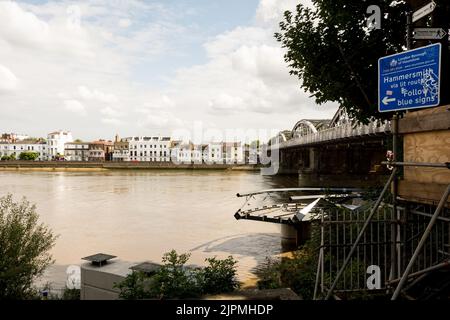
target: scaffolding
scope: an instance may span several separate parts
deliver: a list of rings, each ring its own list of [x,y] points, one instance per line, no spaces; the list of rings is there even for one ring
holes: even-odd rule
[[[308,226],[308,236],[317,249],[317,268],[315,282],[314,299],[349,298],[365,295],[379,294],[384,298],[389,295],[393,301],[400,297],[410,299],[430,299],[450,290],[450,209],[447,201],[450,191],[450,184],[437,205],[425,204],[403,200],[396,195],[395,190],[396,179],[400,168],[406,166],[450,168],[450,163],[415,163],[390,161],[382,163],[392,168],[392,173],[376,200],[364,200],[364,191],[360,189],[344,188],[295,188],[271,189],[236,195],[246,199],[245,203],[235,214],[235,219],[243,219],[295,226],[304,232],[303,224]],[[258,207],[248,207],[253,199],[257,203]],[[262,201],[256,201],[257,196],[263,197]]]
[[[444,208],[450,192],[450,184],[446,189],[438,205],[434,206],[400,201],[394,196],[392,204],[383,202],[388,188],[396,178],[398,167],[407,166],[439,167],[450,168],[449,163],[422,163],[388,162],[394,169],[378,199],[371,208],[350,213],[334,210],[322,211],[320,223],[321,239],[317,271],[315,297],[317,299],[324,295],[325,299],[329,299],[339,293],[374,290],[381,290],[388,294],[392,293],[391,300],[396,300],[401,295],[408,298],[413,298],[406,292],[425,280],[432,273],[443,270],[449,266],[450,246],[450,214],[448,208]],[[364,280],[374,267],[378,271],[378,285],[372,286]],[[433,288],[436,294],[450,288],[450,277],[438,288]]]

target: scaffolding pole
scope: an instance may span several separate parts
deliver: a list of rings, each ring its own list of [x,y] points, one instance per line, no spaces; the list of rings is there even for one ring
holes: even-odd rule
[[[446,190],[443,195],[426,229],[407,266],[404,272],[398,285],[395,290],[393,296],[392,294],[391,300],[396,300],[398,297],[408,278],[412,268],[416,260],[428,237],[442,209],[447,201],[448,197],[450,193],[450,185],[448,185]]]
[[[374,206],[371,211],[359,233],[357,238],[345,260],[336,277],[325,298],[326,301],[332,296],[333,292],[337,285],[339,279],[342,275],[359,243],[364,233],[373,217],[377,210],[383,199],[385,194],[397,173],[397,167],[394,167],[391,174]]]

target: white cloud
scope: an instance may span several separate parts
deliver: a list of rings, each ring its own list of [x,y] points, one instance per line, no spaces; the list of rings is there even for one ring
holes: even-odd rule
[[[245,107],[243,99],[240,97],[234,97],[227,94],[220,94],[219,96],[209,101],[209,106],[216,111],[221,112],[237,112],[243,110]]]
[[[87,114],[85,106],[83,104],[76,100],[66,100],[65,102],[64,100],[64,105],[65,109],[71,112],[84,116]]]
[[[128,28],[132,23],[130,19],[123,18],[125,19],[120,19],[118,23],[119,26],[123,28]]]
[[[56,121],[62,128],[67,127],[83,139],[112,135],[110,126],[120,126],[121,135],[154,134],[156,129],[161,133],[169,134],[174,128],[187,127],[200,120],[205,126],[219,129],[235,127],[248,128],[290,128],[298,119],[328,117],[334,112],[335,107],[318,108],[312,99],[300,89],[298,80],[290,76],[283,58],[284,52],[273,36],[284,11],[297,1],[285,0],[261,0],[253,20],[248,23],[211,36],[194,24],[178,18],[176,10],[169,10],[166,2],[114,1],[98,0],[90,2],[54,1],[36,4],[0,0],[0,103],[3,107],[0,126],[15,126],[17,131],[28,130],[30,134],[41,135],[51,128]],[[153,60],[171,54],[175,54],[169,65],[152,64]],[[180,50],[180,43],[185,42],[199,46],[186,51]],[[192,66],[193,61],[202,60],[197,50],[204,50],[206,60]],[[170,68],[178,64],[182,65],[173,73],[165,72],[165,67]],[[82,129],[73,113],[84,116]],[[1,94],[14,89],[14,95]],[[51,124],[46,116],[52,113]],[[18,119],[14,123],[6,119]]]
[[[233,125],[248,126],[250,120],[253,127],[258,126],[268,128],[272,126],[289,129],[300,118],[326,118],[331,116],[336,107],[331,105],[318,108],[313,100],[301,90],[298,79],[289,75],[289,71],[284,59],[284,51],[276,41],[273,36],[276,24],[269,24],[270,20],[281,21],[282,12],[294,3],[290,1],[284,1],[285,6],[273,12],[274,1],[268,1],[262,0],[257,15],[261,15],[265,23],[247,27],[238,27],[212,39],[204,45],[209,57],[209,63],[179,70],[173,83],[178,97],[178,103],[187,103],[192,106],[197,106],[201,114],[211,115],[210,119],[226,116],[228,123]],[[266,118],[266,114],[273,114],[272,118]]]
[[[108,125],[119,126],[123,124],[123,121],[120,120],[115,118],[104,118],[100,121],[103,123]]]
[[[145,117],[138,120],[138,125],[143,128],[154,129],[159,129],[168,127],[175,128],[182,127],[186,124],[180,119],[170,112],[162,111],[153,112]]]
[[[99,102],[110,103],[114,103],[118,101],[118,98],[113,94],[108,94],[96,89],[92,90],[91,90],[84,86],[79,86],[78,88],[78,92],[81,97],[86,100],[94,100]]]
[[[4,66],[3,67],[0,63],[0,92],[12,91],[16,89],[18,84],[18,79],[9,69]]]
[[[123,115],[123,114],[124,113],[119,110],[110,107],[106,107],[102,109],[101,108],[101,113],[104,115],[111,117],[119,117]]]

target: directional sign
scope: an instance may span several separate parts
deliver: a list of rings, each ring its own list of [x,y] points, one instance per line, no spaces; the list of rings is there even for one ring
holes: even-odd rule
[[[413,13],[412,17],[412,21],[413,23],[426,16],[433,12],[436,7],[436,3],[433,1],[431,1],[431,2]]]
[[[444,29],[440,28],[415,28],[413,31],[413,38],[417,40],[438,40],[443,39],[446,35],[447,34]]]
[[[438,106],[440,102],[441,43],[431,45],[380,58],[378,62],[378,103],[380,112],[386,112],[419,108]]]

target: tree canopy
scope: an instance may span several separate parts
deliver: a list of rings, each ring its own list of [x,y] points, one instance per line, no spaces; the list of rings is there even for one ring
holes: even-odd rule
[[[11,194],[0,198],[0,299],[26,299],[34,297],[33,283],[36,278],[42,275],[44,271],[53,261],[49,251],[54,246],[56,238],[48,227],[38,221],[39,217],[36,211],[36,207],[24,199],[20,202],[14,202]]]
[[[39,153],[35,152],[30,152],[26,151],[28,152],[21,152],[19,156],[19,159],[22,160],[29,160],[33,161],[37,159],[39,157]]]
[[[351,117],[366,123],[371,118],[391,118],[390,114],[378,113],[377,86],[377,62],[380,57],[399,52],[405,48],[405,29],[407,5],[404,1],[378,0],[312,0],[315,8],[309,8],[302,4],[297,5],[295,12],[285,11],[284,19],[280,24],[280,31],[274,35],[286,50],[285,59],[290,68],[290,73],[300,79],[300,86],[314,97],[317,103],[336,102],[345,109]],[[371,5],[378,5],[382,11],[381,29],[367,29],[367,8]]]

